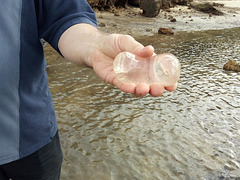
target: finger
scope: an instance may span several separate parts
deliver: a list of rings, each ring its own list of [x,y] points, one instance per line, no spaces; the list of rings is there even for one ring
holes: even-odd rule
[[[135,93],[136,86],[133,84],[127,83],[123,83],[119,81],[119,80],[115,78],[113,81],[113,85],[114,85],[122,91],[126,93],[131,93],[131,94]]]
[[[153,46],[149,45],[145,47],[141,49],[140,49],[134,53],[137,54],[135,55],[142,57],[150,57],[154,54],[154,50]]]
[[[164,87],[160,84],[152,84],[150,87],[150,92],[149,92],[151,96],[156,97],[157,97],[161,96],[164,92]]]
[[[134,94],[135,96],[140,97],[144,96],[148,94],[150,89],[149,86],[149,85],[142,83],[143,84],[138,84],[136,87],[135,93]]]
[[[154,51],[154,50],[153,46],[150,45],[145,47],[140,43],[133,38],[132,36],[127,35],[123,35],[118,37],[119,39],[119,49],[122,51],[127,51],[142,57],[149,57],[153,55]]]
[[[166,90],[171,92],[176,90],[178,83],[174,84],[175,85],[165,87]]]

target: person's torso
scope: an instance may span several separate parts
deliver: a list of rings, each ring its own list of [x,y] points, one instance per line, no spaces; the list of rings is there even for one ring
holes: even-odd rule
[[[0,11],[0,142],[1,146],[0,151],[0,164],[6,163],[23,157],[31,153],[48,142],[50,142],[55,133],[57,128],[56,121],[51,94],[48,87],[48,80],[46,70],[46,64],[44,60],[42,45],[38,35],[38,28],[36,11],[34,1],[18,0],[11,1],[7,0],[1,0]]]

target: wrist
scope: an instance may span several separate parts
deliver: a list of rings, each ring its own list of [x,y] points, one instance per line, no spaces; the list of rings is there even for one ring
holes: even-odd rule
[[[104,35],[91,25],[87,24],[78,24],[71,27],[64,32],[61,37],[60,37],[58,46],[60,51],[65,58],[70,61],[77,64],[84,64],[82,65],[92,66],[91,58],[93,54],[101,45],[101,39],[102,39]]]

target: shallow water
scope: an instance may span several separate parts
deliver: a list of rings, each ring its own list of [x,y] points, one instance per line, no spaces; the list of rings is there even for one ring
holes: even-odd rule
[[[96,179],[101,180],[153,180],[162,179],[166,180],[177,179],[189,180],[202,179],[212,180],[221,179],[240,179],[240,73],[222,71],[223,64],[231,59],[240,61],[240,27],[235,29],[195,32],[179,32],[172,36],[163,36],[159,35],[137,38],[144,44],[152,44],[156,49],[156,53],[170,52],[177,56],[181,62],[182,67],[178,90],[172,93],[166,91],[162,97],[156,98],[149,96],[141,98],[136,98],[122,92],[111,85],[103,83],[94,73],[91,69],[70,64],[46,47],[46,57],[48,61],[49,84],[52,92],[57,115],[64,156],[64,160],[61,179],[82,180]]]

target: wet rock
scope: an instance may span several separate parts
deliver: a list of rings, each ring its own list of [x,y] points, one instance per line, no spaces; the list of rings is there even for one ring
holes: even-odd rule
[[[120,13],[116,12],[115,11],[114,16],[120,16]]]
[[[161,5],[161,4],[160,0],[140,0],[140,7],[143,11],[143,15],[147,17],[154,17],[158,15],[160,11]]]
[[[172,28],[162,28],[160,27],[158,31],[158,34],[162,34],[173,35],[174,33]]]
[[[103,19],[103,16],[101,15],[100,14],[98,18],[100,19]]]
[[[223,13],[215,8],[214,8],[213,4],[207,2],[207,3],[191,2],[190,5],[192,8],[202,12],[209,13],[216,15],[223,15]]]
[[[106,25],[106,24],[102,22],[98,24],[98,27],[105,27]]]
[[[140,0],[140,7],[143,11],[143,15],[149,17],[153,17],[157,16],[160,10],[161,9],[166,10],[164,11],[170,12],[170,9],[168,8],[174,7],[177,2],[181,0]],[[185,0],[188,1],[193,1],[191,0]]]
[[[225,4],[213,2],[213,6],[219,7],[223,7],[224,5]]]
[[[168,9],[172,7],[174,7],[175,3],[176,5],[175,1],[177,0],[160,0],[161,4],[161,9]]]
[[[164,11],[168,12],[172,12],[171,11],[169,8],[165,8]]]
[[[233,60],[229,60],[225,65],[224,63],[223,69],[229,71],[231,71],[240,72],[240,64]]]
[[[176,18],[171,18],[170,21],[172,22],[176,22]]]
[[[193,1],[194,0],[87,0],[87,1],[93,9],[94,8],[95,8],[99,10],[106,10],[108,11],[112,9],[110,8],[117,7],[127,7],[127,5],[138,7],[142,8],[141,7],[141,4],[145,4],[143,6],[147,8],[148,5],[152,6],[151,8],[156,9],[152,16],[148,16],[151,17],[157,16],[155,15],[159,13],[158,10],[158,8],[164,9],[168,9],[172,7],[177,4],[180,5],[186,5]]]

